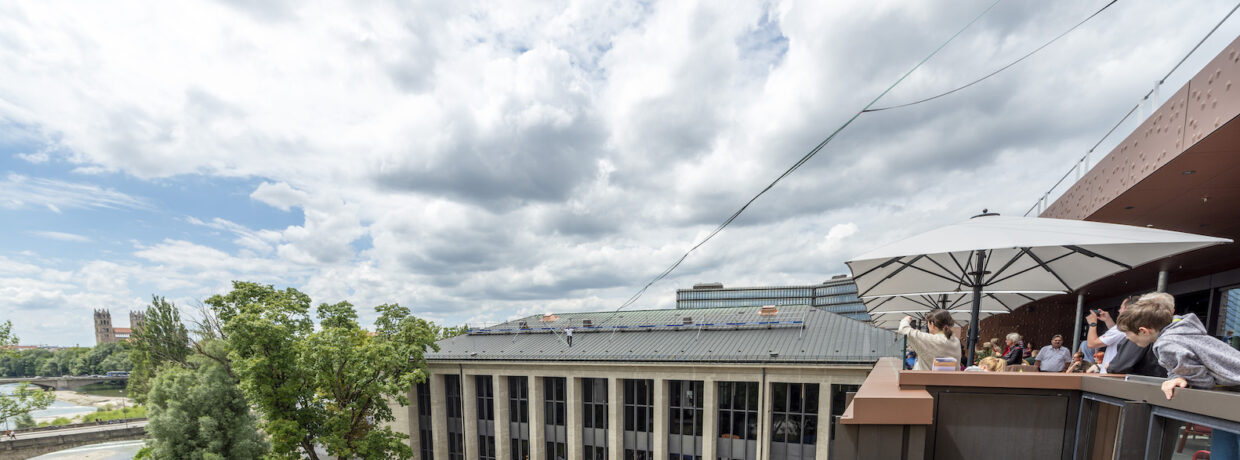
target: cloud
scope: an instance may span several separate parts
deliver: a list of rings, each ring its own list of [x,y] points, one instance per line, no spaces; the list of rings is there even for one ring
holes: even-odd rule
[[[45,238],[61,241],[74,242],[81,242],[83,243],[92,241],[91,238],[81,235],[72,233],[52,231],[34,231],[30,233]]]
[[[143,198],[136,197],[111,189],[88,184],[76,183],[52,179],[30,177],[13,173],[0,180],[0,207],[11,209],[19,209],[32,206],[46,206],[54,212],[60,212],[60,208],[83,209],[91,208],[104,209],[151,209],[151,205]]]
[[[97,257],[48,261],[9,247],[11,279],[12,309],[54,305],[131,305],[154,293],[190,300],[223,291],[234,278],[298,287],[321,301],[349,300],[362,307],[397,301],[438,322],[495,321],[526,313],[615,308],[991,2],[970,0],[951,8],[895,1],[635,2],[573,0],[554,3],[415,2],[411,3],[183,2],[176,9],[85,5],[69,9],[34,1],[0,7],[0,112],[0,144],[18,153],[14,162],[41,174],[11,172],[0,180],[0,208],[64,210],[65,227],[41,226],[34,230],[70,234],[92,223],[73,220],[72,209],[152,209],[150,200],[90,183],[110,175],[157,183],[259,184],[239,192],[222,184],[199,203],[174,203],[167,222],[157,216],[116,241],[137,240],[133,248],[115,248],[93,233]],[[700,281],[761,285],[816,282],[847,270],[841,262],[873,247],[989,209],[1020,215],[1232,6],[1219,0],[1178,7],[1140,0],[1117,5],[1017,67],[964,91],[910,108],[862,115],[821,152],[747,209],[744,215],[640,300],[636,308],[668,307],[676,289]],[[1101,5],[1002,3],[879,101],[883,105],[916,100],[966,83],[1042,44]],[[1198,54],[1213,56],[1240,32],[1240,25],[1227,24]],[[214,193],[247,196],[252,206],[217,207]],[[1193,72],[1204,62],[1194,57],[1180,74]],[[1174,75],[1163,94],[1183,83]]]

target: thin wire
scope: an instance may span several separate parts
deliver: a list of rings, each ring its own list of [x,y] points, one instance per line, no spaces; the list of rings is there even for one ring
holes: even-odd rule
[[[783,179],[791,174],[812,158],[840,133],[911,74],[939,52],[961,34],[984,16],[1003,0],[995,0],[991,5],[935,49],[839,127],[822,141],[737,210],[709,234],[683,254],[670,266],[650,281],[615,310],[617,312],[631,305],[643,295],[652,285],[666,277],[680,265],[692,253],[709,241],[735,220],[753,203],[771,189]],[[603,322],[613,319],[610,317]]]
[[[1086,158],[1112,134],[1125,121],[1140,107],[1140,102],[1132,108],[1092,147],[1054,185],[1025,212],[1023,216],[1028,216],[1044,199],[1070,175],[1074,169],[1084,162]],[[1158,81],[1158,85],[1162,84],[1193,54],[1240,8],[1239,2],[1191,49],[1177,63],[1168,73]],[[1140,100],[1146,100],[1153,94],[1154,89],[1150,89]],[[1081,171],[1082,177],[1086,171]]]
[[[972,86],[998,74],[1019,63],[1052,44],[1081,26],[1104,11],[1111,6],[1115,4],[1119,0],[1113,0],[1080,22],[1028,53],[1015,60],[984,76],[964,85],[943,93],[923,99],[903,104],[865,110],[869,112],[876,112],[906,107],[919,104],[937,99],[957,92]]]

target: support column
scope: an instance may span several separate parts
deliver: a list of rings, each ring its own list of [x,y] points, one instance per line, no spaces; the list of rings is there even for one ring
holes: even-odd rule
[[[566,377],[566,437],[568,458],[573,459],[583,458],[582,427],[582,404],[581,379],[574,377]]]
[[[545,432],[546,428],[545,423],[545,393],[541,378],[536,376],[529,376],[529,387],[530,393],[529,406],[530,440],[530,459],[533,460],[545,458]]]
[[[831,448],[830,441],[830,428],[834,421],[832,417],[832,403],[833,395],[831,389],[831,379],[819,384],[819,405],[817,409],[818,417],[818,434],[816,438],[815,453],[815,460],[829,460],[829,456]]]
[[[512,453],[510,450],[510,430],[509,395],[507,381],[507,376],[493,375],[492,379],[494,391],[495,417],[496,449],[497,460],[512,460]]]
[[[717,388],[718,382],[712,379],[703,379],[703,410],[702,457],[705,459],[712,459],[716,458],[717,443],[719,438],[717,423],[718,419],[718,403]]]
[[[661,378],[656,378],[653,382],[654,397],[652,407],[654,411],[653,428],[652,428],[654,440],[653,453],[655,459],[663,459],[668,458],[667,449],[669,436],[667,427],[669,415],[668,410],[667,396],[668,390],[668,380]]]
[[[1160,270],[1158,274],[1157,283],[1157,287],[1156,292],[1166,292],[1166,288],[1168,279],[1168,274],[1167,270]]]
[[[446,385],[442,374],[435,374],[430,377],[431,399],[431,408],[433,449],[436,459],[441,460],[447,459],[448,444],[447,433],[447,427],[446,396],[445,389]]]
[[[768,382],[764,378],[759,387],[760,394],[759,397],[759,424],[757,428],[757,452],[759,460],[770,460],[770,432],[769,428],[773,414],[772,411],[772,400],[770,388],[773,384]]]
[[[479,451],[478,432],[477,426],[478,422],[477,411],[476,381],[472,375],[460,374],[462,389],[462,418],[464,442],[464,458],[476,458]]]
[[[418,386],[415,382],[408,391],[409,405],[407,408],[407,415],[409,418],[409,439],[408,444],[415,454],[419,454],[421,447],[420,442],[420,437],[421,421],[418,412],[419,401],[417,392]]]
[[[1078,293],[1077,299],[1076,314],[1074,322],[1074,329],[1072,345],[1071,349],[1073,354],[1079,351],[1080,341],[1082,333],[1082,323],[1084,320],[1084,306],[1085,302],[1084,293]]]
[[[616,377],[608,377],[608,454],[609,460],[623,460],[623,421],[622,417],[623,405],[622,393],[623,391],[621,379]]]

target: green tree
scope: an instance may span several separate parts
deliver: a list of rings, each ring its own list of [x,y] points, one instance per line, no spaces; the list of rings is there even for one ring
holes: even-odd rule
[[[6,420],[14,417],[21,418],[29,415],[32,411],[44,409],[51,405],[55,398],[53,393],[29,388],[29,384],[21,383],[16,388],[11,395],[0,395],[0,420]],[[11,322],[6,321],[0,325],[0,354],[10,355],[14,353],[12,346],[18,343],[18,338],[13,334]]]
[[[147,430],[151,437],[149,459],[247,459],[258,458],[267,452],[268,446],[256,428],[256,421],[244,396],[234,380],[222,366],[201,356],[190,356],[192,369],[170,364],[161,368],[152,381],[148,397],[149,422]]]
[[[432,326],[434,330],[435,340],[437,341],[457,336],[468,332],[468,326],[464,324],[453,327],[446,327],[435,325]]]
[[[145,319],[141,327],[133,331],[131,343],[132,350],[128,358],[132,361],[132,371],[128,380],[127,393],[139,403],[144,402],[156,369],[166,364],[170,364],[185,367],[189,365],[188,358],[191,352],[189,335],[176,305],[159,296],[152,296],[152,301],[145,311]]]
[[[276,290],[273,286],[237,281],[230,293],[209,298],[206,302],[222,324],[222,333],[227,336],[229,361],[245,395],[263,416],[262,429],[271,436],[273,455],[282,458],[296,458],[302,453],[316,460],[315,445],[322,445],[331,455],[348,458],[411,458],[412,452],[403,441],[407,436],[381,425],[394,419],[387,399],[408,405],[406,394],[413,383],[426,379],[424,350],[434,347],[434,325],[410,315],[409,310],[394,304],[375,307],[380,315],[373,334],[360,328],[354,308],[349,303],[323,304],[318,308],[321,330],[316,331],[310,318],[311,298],[294,289]]]

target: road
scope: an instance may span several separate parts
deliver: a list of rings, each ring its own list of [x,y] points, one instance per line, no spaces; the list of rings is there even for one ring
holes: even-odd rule
[[[30,439],[52,437],[63,435],[91,432],[123,429],[129,427],[143,427],[147,425],[148,420],[142,420],[126,423],[105,424],[43,431],[22,433],[17,433],[18,439]]]

